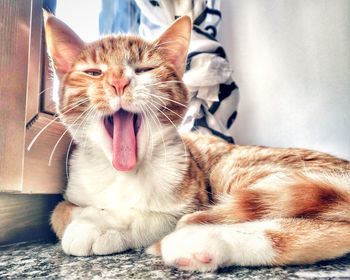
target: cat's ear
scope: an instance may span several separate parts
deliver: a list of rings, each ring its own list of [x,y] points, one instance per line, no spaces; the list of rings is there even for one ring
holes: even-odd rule
[[[191,37],[192,24],[190,16],[182,16],[173,23],[158,39],[155,43],[158,48],[173,65],[176,71],[180,77],[182,77],[186,67],[186,59],[190,41]]]
[[[57,75],[60,77],[69,71],[73,63],[81,51],[84,46],[84,42],[64,23],[51,14],[44,11],[44,25],[45,29],[46,43],[50,57],[52,58]]]

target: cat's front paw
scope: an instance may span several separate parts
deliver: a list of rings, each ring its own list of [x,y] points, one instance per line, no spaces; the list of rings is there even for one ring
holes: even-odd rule
[[[67,254],[77,256],[102,255],[105,255],[123,251],[127,249],[127,246],[122,234],[115,230],[111,230],[103,231],[91,222],[84,220],[75,220],[68,226],[64,233],[62,240],[62,245],[63,251]]]
[[[180,269],[194,271],[213,271],[225,265],[229,258],[228,246],[223,239],[212,231],[208,230],[207,226],[199,226],[196,225],[192,226],[187,226],[176,231],[170,234],[163,239],[160,244],[154,245],[160,247],[160,251],[165,264],[176,267]],[[153,252],[155,248],[150,248],[147,252]]]
[[[63,251],[67,254],[77,256],[88,256],[93,254],[92,246],[97,238],[102,234],[96,226],[90,222],[83,220],[76,220],[69,224],[64,232],[61,243]]]

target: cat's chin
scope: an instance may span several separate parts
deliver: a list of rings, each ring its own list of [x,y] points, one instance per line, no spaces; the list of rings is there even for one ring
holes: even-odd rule
[[[112,163],[115,169],[119,171],[131,171],[136,167],[138,158],[138,136],[140,129],[142,120],[140,115],[120,109],[113,114],[105,117],[102,120],[104,129],[107,132],[106,135],[109,140],[111,144],[112,149]]]

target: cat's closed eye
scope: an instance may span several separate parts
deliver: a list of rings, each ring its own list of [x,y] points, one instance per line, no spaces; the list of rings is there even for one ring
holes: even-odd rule
[[[139,67],[135,69],[135,73],[138,74],[150,71],[156,68],[154,67]]]
[[[102,75],[102,71],[98,69],[88,69],[82,72],[84,72],[84,73],[90,76],[96,76],[94,77],[100,76]]]

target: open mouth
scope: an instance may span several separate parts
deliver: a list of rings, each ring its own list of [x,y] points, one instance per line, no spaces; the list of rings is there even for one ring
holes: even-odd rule
[[[103,123],[106,130],[108,134],[112,140],[112,148],[113,158],[112,163],[115,168],[120,171],[129,171],[133,169],[136,165],[137,161],[137,135],[139,131],[141,124],[141,116],[121,109],[116,112],[112,115],[108,116],[103,119]]]

